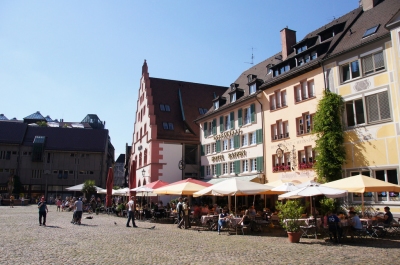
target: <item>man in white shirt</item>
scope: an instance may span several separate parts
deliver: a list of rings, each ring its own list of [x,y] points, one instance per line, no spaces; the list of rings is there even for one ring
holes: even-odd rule
[[[132,219],[132,226],[136,228],[137,227],[135,223],[134,216],[135,207],[134,196],[132,196],[127,204],[128,212],[128,220],[126,226],[126,227],[130,227],[129,223]]]
[[[76,209],[75,216],[75,224],[81,225],[79,224],[81,224],[81,220],[83,211],[83,204],[81,196],[74,204]]]

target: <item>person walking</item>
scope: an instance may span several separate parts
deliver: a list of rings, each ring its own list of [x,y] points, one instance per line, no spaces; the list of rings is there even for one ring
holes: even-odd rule
[[[75,213],[75,224],[81,225],[79,224],[81,224],[81,220],[83,211],[83,206],[82,197],[78,197],[80,198],[75,202],[74,206],[75,205],[76,212]]]
[[[39,226],[46,226],[46,218],[48,211],[47,205],[45,200],[44,195],[41,199],[38,204],[39,214]],[[42,221],[43,218],[43,223]]]
[[[183,217],[179,224],[178,223],[178,228],[182,228],[181,227],[184,223],[185,229],[186,229],[190,228],[189,219],[189,208],[187,202],[187,198],[184,198],[182,205],[182,209]]]
[[[183,214],[182,201],[182,197],[180,197],[178,198],[178,202],[176,208],[176,209],[178,220],[178,228],[182,228],[179,226],[182,220]]]
[[[128,218],[127,222],[126,227],[130,227],[130,222],[132,219],[132,226],[136,228],[137,227],[135,223],[135,219],[134,215],[135,209],[135,200],[134,202],[135,197],[133,196],[131,196],[130,200],[127,204],[128,212]]]

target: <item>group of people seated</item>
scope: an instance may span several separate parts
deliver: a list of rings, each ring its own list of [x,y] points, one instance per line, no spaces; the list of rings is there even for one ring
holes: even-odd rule
[[[334,240],[339,243],[343,235],[343,227],[342,223],[337,215],[337,211],[332,211],[327,214],[325,218],[324,225],[329,228],[330,235],[331,241],[333,235]],[[378,223],[374,226],[370,225],[366,228],[366,232],[368,233],[373,231],[373,229],[380,231],[380,236],[385,236],[386,232],[385,228],[389,227],[393,220],[393,216],[390,211],[390,207],[384,207],[385,214],[381,217],[378,216],[377,219]],[[363,231],[363,226],[359,217],[357,213],[354,208],[355,207],[350,207],[348,213],[349,217],[347,221],[348,227],[348,231],[352,239],[354,239],[354,235],[358,232]]]

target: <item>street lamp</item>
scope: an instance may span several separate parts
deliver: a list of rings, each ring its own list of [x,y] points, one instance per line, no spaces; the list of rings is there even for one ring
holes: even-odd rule
[[[145,175],[145,170],[143,168],[142,173],[143,178]]]

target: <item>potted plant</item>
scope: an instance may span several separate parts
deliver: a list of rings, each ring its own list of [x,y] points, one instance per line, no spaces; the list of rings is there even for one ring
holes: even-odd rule
[[[305,209],[301,204],[299,200],[289,200],[285,202],[277,202],[276,207],[279,211],[278,215],[280,219],[280,222],[283,228],[287,231],[289,242],[294,243],[299,243],[301,235],[299,218],[300,218]]]

